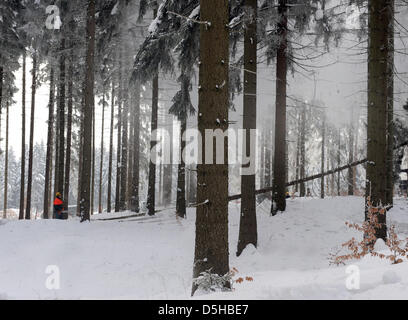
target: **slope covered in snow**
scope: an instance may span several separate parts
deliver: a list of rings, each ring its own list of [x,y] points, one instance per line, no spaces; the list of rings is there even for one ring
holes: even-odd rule
[[[107,214],[93,216],[91,223],[80,224],[76,219],[65,221],[50,220],[20,221],[0,220],[0,297],[10,299],[190,299],[194,245],[195,211],[190,209],[186,220],[176,219],[173,208],[156,213],[155,217],[129,217],[130,213],[123,213],[127,218],[115,220],[100,220],[111,216]],[[259,248],[248,247],[239,258],[235,257],[239,223],[239,203],[231,203],[229,218],[230,266],[240,271],[234,278],[252,276],[253,280],[234,284],[234,291],[225,293],[217,293],[195,297],[209,299],[343,299],[387,298],[408,299],[408,262],[396,265],[371,257],[353,263],[359,267],[361,281],[359,290],[348,290],[346,286],[346,266],[329,266],[329,254],[336,251],[342,242],[361,235],[345,227],[345,221],[361,222],[363,218],[363,199],[355,197],[338,197],[325,199],[289,199],[288,211],[271,218],[269,214],[269,203],[265,202],[258,206]],[[408,236],[408,204],[406,199],[397,199],[396,204],[389,215],[389,220],[396,224],[402,237]],[[58,266],[61,289],[48,290],[46,284],[51,274],[46,272],[48,266]],[[122,214],[114,214],[117,219]]]

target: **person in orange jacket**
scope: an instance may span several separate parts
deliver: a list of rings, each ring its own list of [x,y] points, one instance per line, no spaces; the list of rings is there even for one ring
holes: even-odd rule
[[[61,194],[62,193],[58,192],[56,193],[56,197],[53,204],[54,206],[54,218],[57,219],[63,219],[62,214],[63,209],[64,211],[64,205]]]

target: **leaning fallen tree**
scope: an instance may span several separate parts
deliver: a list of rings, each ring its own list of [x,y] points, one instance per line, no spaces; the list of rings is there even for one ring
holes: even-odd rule
[[[286,183],[286,187],[292,186],[298,184],[310,181],[324,177],[353,167],[366,163],[369,160],[365,159],[362,159],[331,170],[321,173],[300,179]],[[273,187],[267,187],[255,191],[255,194],[261,194],[273,191]],[[228,201],[236,200],[241,198],[241,194],[236,194],[238,195],[233,195],[228,197]],[[399,149],[408,145],[408,141],[406,141],[396,146],[395,145],[394,150],[395,150]]]

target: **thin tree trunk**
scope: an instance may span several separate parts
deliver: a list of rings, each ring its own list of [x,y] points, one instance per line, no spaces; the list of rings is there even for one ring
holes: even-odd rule
[[[85,89],[84,112],[83,126],[84,130],[83,153],[81,161],[83,162],[81,184],[81,200],[80,205],[81,221],[90,220],[90,183],[92,152],[91,146],[92,130],[92,113],[94,102],[94,65],[95,43],[95,0],[88,0],[87,19],[87,51],[86,60]]]
[[[198,128],[203,140],[203,147],[206,143],[205,129],[220,129],[225,132],[228,128],[229,89],[229,31],[226,27],[229,19],[228,0],[209,0],[201,2],[200,21],[211,21],[211,24],[202,24],[200,28],[200,54],[199,81],[200,85],[198,109]],[[215,164],[215,156],[212,160],[212,164],[197,164],[197,171],[198,175],[197,182],[197,197],[196,230],[193,278],[197,278],[202,272],[206,271],[223,276],[229,272],[228,225],[228,144],[227,141],[224,145],[224,164]],[[193,282],[192,295],[198,289],[196,282]],[[230,283],[226,282],[220,285],[226,288],[230,288]],[[202,153],[203,159],[207,158],[204,147]]]
[[[255,172],[255,146],[251,145],[251,130],[256,130],[257,108],[257,47],[257,0],[245,0],[245,5],[249,11],[248,21],[244,33],[244,87],[243,110],[243,127],[246,137],[244,147],[243,162],[249,155],[249,163],[242,166],[244,171],[252,167],[254,171],[242,173],[241,178],[241,191],[242,195],[239,234],[236,256],[240,255],[247,245],[251,244],[257,247],[257,230],[255,185],[256,181]]]
[[[186,165],[184,161],[183,155],[186,145],[186,141],[182,138],[183,134],[186,130],[187,126],[187,116],[180,120],[180,162],[178,165],[177,191],[176,196],[176,213],[178,217],[185,218],[186,216]]]
[[[163,194],[163,204],[166,206],[170,205],[172,201],[172,181],[173,169],[173,165],[168,163],[163,165],[163,187],[164,185]],[[168,133],[169,131],[170,140],[168,141],[170,148],[169,146],[170,152],[170,159],[172,159],[172,155],[173,145],[172,141],[173,131],[173,116],[171,115],[167,115],[166,120],[166,129]]]
[[[286,156],[286,102],[287,80],[287,25],[288,21],[287,16],[287,0],[279,0],[278,14],[279,20],[277,28],[277,32],[280,42],[277,52],[276,69],[276,103],[275,126],[274,168],[274,176],[273,180],[274,186],[274,191],[273,200],[276,204],[276,208],[274,208],[272,203],[272,212],[277,211],[285,211],[286,207],[286,187],[285,187],[287,171]]]
[[[349,139],[349,157],[348,162],[351,163],[354,161],[354,131],[353,118],[353,114],[354,112],[352,111],[350,122]],[[348,187],[348,195],[350,196],[354,195],[354,175],[353,173],[354,169],[349,167],[348,172],[348,177],[347,181]]]
[[[115,212],[119,212],[120,210],[120,188],[121,172],[120,174],[121,168],[121,122],[122,115],[121,111],[122,107],[121,95],[119,94],[118,111],[117,138],[117,150],[116,165],[117,163],[116,172],[116,177],[115,208]],[[121,89],[122,88],[119,88],[119,93]]]
[[[94,215],[94,209],[95,189],[95,156],[96,152],[95,139],[95,104],[93,104],[92,109],[92,149],[91,177],[91,194],[90,211],[90,215]]]
[[[3,215],[3,219],[7,219],[7,214],[8,186],[8,168],[9,148],[9,103],[8,99],[10,99],[8,96],[6,103],[6,135],[5,156],[5,160],[4,181],[4,204]]]
[[[111,111],[110,132],[109,153],[109,160],[108,177],[107,208],[107,212],[110,213],[112,208],[111,207],[112,185],[112,172],[113,150],[113,140],[114,118],[114,93],[115,95],[114,84],[112,80],[111,104]]]
[[[152,102],[151,125],[151,133],[150,150],[154,150],[153,149],[157,143],[156,138],[156,132],[158,124],[158,89],[159,91],[158,82],[158,74],[159,70],[157,70],[153,76],[152,85]],[[155,214],[155,204],[156,170],[156,165],[151,158],[149,162],[148,185],[147,206],[148,214],[151,216]],[[154,9],[154,17],[158,16],[157,15],[157,8]]]
[[[140,163],[139,165],[140,157],[140,83],[136,83],[135,88],[135,93],[134,108],[135,106],[134,115],[134,127],[133,136],[134,134],[133,143],[133,162],[132,179],[131,198],[130,207],[131,211],[137,213],[140,211],[139,202],[139,191]]]
[[[119,206],[121,211],[127,210],[126,198],[127,192],[127,176],[128,146],[128,96],[127,85],[126,87],[122,94],[123,103],[122,118],[122,140],[121,149],[122,147],[121,156],[121,167],[120,174],[121,172],[120,183],[120,202]],[[123,94],[127,97],[123,96]]]
[[[301,126],[300,135],[300,179],[306,178],[305,177],[306,156],[305,154],[305,139],[306,131],[305,127],[306,117],[306,105],[302,105],[301,117],[301,121],[300,124]],[[303,182],[301,183],[300,184],[300,197],[305,197],[306,193],[306,186],[304,182]]]
[[[72,123],[73,101],[73,57],[71,52],[71,56],[69,61],[68,74],[68,101],[67,105],[68,109],[67,120],[67,126],[66,149],[66,158],[65,162],[64,185],[63,192],[64,190],[64,196],[63,198],[65,202],[68,210],[69,201],[70,183],[71,152],[72,138]]]
[[[20,179],[21,183],[20,188],[20,197],[19,218],[20,220],[24,219],[25,199],[25,158],[26,154],[25,147],[26,125],[26,113],[25,109],[26,105],[26,54],[24,51],[23,56],[23,73],[22,78],[23,76],[22,83],[22,135],[21,158],[21,170]]]
[[[65,52],[64,54],[65,46],[65,40],[64,37],[61,41],[61,45],[60,70],[59,89],[58,94],[59,92],[58,118],[57,121],[58,141],[58,146],[57,150],[58,156],[58,164],[56,174],[56,182],[55,191],[61,193],[62,196],[64,193],[64,183],[65,143],[65,86],[66,82],[65,73]]]
[[[78,177],[77,186],[78,184],[77,193],[77,216],[80,216],[80,212],[81,192],[81,187],[82,171],[83,163],[82,158],[83,158],[84,128],[84,119],[85,101],[84,94],[81,99],[80,112],[80,121],[79,148],[79,153],[78,160],[79,158],[78,171]],[[84,83],[84,88],[85,86],[85,81]]]
[[[338,137],[337,154],[337,167],[340,167],[341,159],[341,151],[340,153],[341,147],[341,132],[339,128]],[[341,194],[340,174],[340,172],[339,171],[337,174],[337,195],[340,196]]]
[[[37,72],[37,60],[36,53],[34,53],[32,59],[32,75],[31,98],[31,105],[30,128],[30,142],[29,149],[28,170],[27,193],[27,199],[25,219],[31,219],[31,203],[32,185],[33,163],[33,158],[34,136],[34,125],[35,103],[36,88]]]
[[[327,115],[323,114],[322,129],[322,135],[321,154],[321,170],[322,174],[324,172],[325,158],[325,141],[326,123],[326,116]],[[320,195],[323,200],[325,196],[324,189],[324,176],[322,176],[321,181],[320,191],[321,195]]]
[[[49,110],[48,123],[47,146],[46,162],[45,175],[44,200],[43,209],[43,218],[48,220],[49,216],[50,203],[51,177],[52,171],[53,137],[54,113],[55,84],[54,83],[54,70],[51,66],[50,75],[50,87],[49,102],[48,106]]]
[[[103,210],[102,205],[102,186],[103,166],[104,145],[104,132],[105,112],[105,92],[103,88],[102,110],[102,117],[101,138],[100,157],[100,161],[99,182],[99,188],[98,209],[98,213],[102,213]]]

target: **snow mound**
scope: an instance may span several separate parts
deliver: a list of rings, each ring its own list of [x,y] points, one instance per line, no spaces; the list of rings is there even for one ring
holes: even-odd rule
[[[383,274],[382,279],[384,284],[393,284],[401,282],[401,277],[397,275],[394,271],[390,270],[383,272]]]
[[[377,239],[376,244],[375,242],[374,250],[375,252],[379,252],[388,251],[389,249],[387,245],[386,244],[383,239]]]

